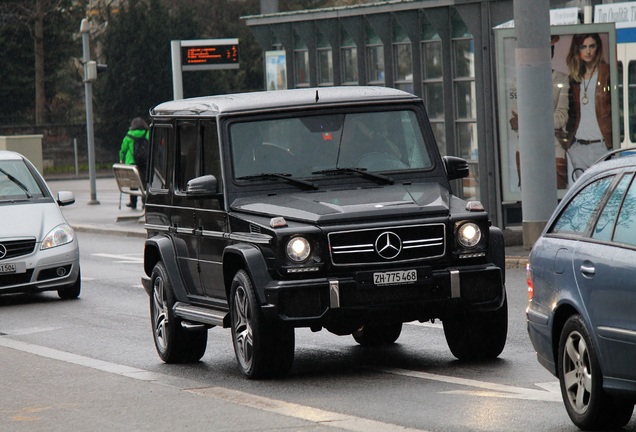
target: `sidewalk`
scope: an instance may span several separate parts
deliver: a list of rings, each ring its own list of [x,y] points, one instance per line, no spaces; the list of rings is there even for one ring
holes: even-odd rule
[[[137,211],[124,206],[129,200],[128,194],[120,194],[116,181],[114,177],[96,178],[94,199],[98,204],[92,204],[90,182],[88,178],[53,179],[47,179],[47,183],[54,194],[60,191],[71,191],[75,195],[76,203],[61,208],[70,225],[78,232],[103,232],[118,235],[141,237],[146,237],[146,232],[144,227],[143,214],[139,199]]]
[[[116,235],[146,237],[143,218],[143,212],[139,206],[137,210],[131,210],[125,206],[129,199],[127,194],[121,195],[121,210],[120,207],[120,193],[114,177],[102,177],[96,179],[95,196],[96,200],[100,204],[91,204],[91,193],[90,182],[88,178],[46,179],[54,194],[63,190],[74,192],[76,203],[62,208],[63,213],[72,227],[79,232],[103,232]],[[525,268],[529,252],[520,246],[506,246],[506,268]]]

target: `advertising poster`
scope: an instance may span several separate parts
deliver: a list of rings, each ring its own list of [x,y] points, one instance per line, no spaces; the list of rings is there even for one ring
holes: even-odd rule
[[[552,72],[553,89],[555,161],[552,165],[557,173],[557,197],[562,198],[568,188],[582,172],[579,163],[581,153],[575,153],[585,143],[584,151],[598,149],[591,157],[603,152],[619,147],[619,127],[616,55],[616,37],[614,24],[579,24],[575,25],[551,26]],[[503,202],[520,202],[521,198],[518,130],[515,117],[517,113],[517,89],[515,59],[516,40],[514,28],[496,29],[498,65],[498,112],[502,191]],[[594,81],[605,76],[609,80],[605,100],[607,114],[599,123],[599,129],[603,129],[608,142],[592,139],[586,140],[581,137],[594,135],[594,130],[588,131],[581,121],[587,109],[592,106],[590,99],[594,94]],[[604,66],[595,67],[592,81],[579,75],[579,81],[571,85],[573,77],[567,61],[578,57],[580,65],[582,45],[591,45],[594,50],[600,41],[599,60]],[[577,88],[578,98],[573,97],[573,88]],[[595,40],[586,35],[597,35]],[[575,99],[579,101],[578,105],[573,104]],[[600,100],[594,97],[594,103]]]
[[[286,54],[284,50],[277,51],[265,51],[266,67],[266,90],[274,90],[287,89],[286,58]]]

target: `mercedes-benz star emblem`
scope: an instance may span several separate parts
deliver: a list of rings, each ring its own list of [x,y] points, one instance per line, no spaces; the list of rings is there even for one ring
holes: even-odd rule
[[[7,251],[6,247],[2,244],[0,244],[0,259],[2,259],[6,256],[7,252]]]
[[[384,259],[392,259],[398,256],[402,248],[402,243],[400,237],[396,234],[392,232],[385,232],[380,234],[376,240],[375,245],[376,252]]]

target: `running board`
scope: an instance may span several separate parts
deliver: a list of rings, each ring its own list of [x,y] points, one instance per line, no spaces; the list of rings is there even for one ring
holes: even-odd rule
[[[195,323],[202,323],[214,326],[227,327],[229,326],[229,314],[230,313],[186,304],[179,302],[177,302],[174,307],[175,314],[180,318]]]

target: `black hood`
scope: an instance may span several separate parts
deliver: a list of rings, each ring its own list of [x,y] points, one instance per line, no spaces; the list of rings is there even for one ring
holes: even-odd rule
[[[254,196],[235,200],[231,206],[232,210],[271,217],[281,216],[287,219],[312,223],[331,222],[342,220],[379,218],[397,214],[404,216],[445,215],[449,213],[449,191],[437,183],[421,183],[405,185],[400,184],[387,186],[310,192],[305,191],[287,194]]]

